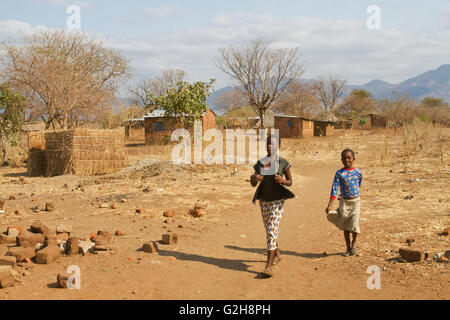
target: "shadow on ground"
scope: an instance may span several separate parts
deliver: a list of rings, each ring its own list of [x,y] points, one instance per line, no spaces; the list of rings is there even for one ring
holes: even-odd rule
[[[281,250],[281,255],[288,255],[306,258],[313,259],[324,258],[324,257],[341,255],[341,253],[333,253],[329,254],[319,253],[300,253],[292,251],[286,251],[282,249]],[[251,248],[245,248],[232,245],[225,245],[224,247],[228,249],[243,251],[258,254],[267,254],[267,249]]]
[[[228,259],[220,258],[208,257],[195,254],[190,254],[176,251],[158,250],[158,254],[161,256],[173,256],[178,260],[187,261],[191,261],[200,262],[216,266],[220,268],[238,271],[246,272],[258,275],[260,273],[255,271],[249,270],[249,266],[245,262],[264,262],[266,261],[254,260]]]
[[[23,172],[9,173],[7,173],[2,176],[7,177],[12,177],[16,178],[21,177],[28,177],[27,171]]]

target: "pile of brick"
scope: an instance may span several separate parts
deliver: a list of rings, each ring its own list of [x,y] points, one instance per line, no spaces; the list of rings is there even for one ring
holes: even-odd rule
[[[17,275],[15,268],[18,263],[26,263],[47,264],[51,263],[64,255],[68,256],[72,256],[80,254],[84,255],[88,252],[97,254],[114,252],[114,248],[110,245],[112,234],[106,231],[99,231],[93,235],[91,239],[81,239],[71,236],[72,231],[72,227],[63,225],[59,226],[55,229],[51,229],[43,223],[38,221],[34,223],[30,226],[29,230],[24,232],[22,228],[18,226],[12,226],[8,227],[6,232],[0,235],[0,288],[10,287],[15,285],[15,279]]]

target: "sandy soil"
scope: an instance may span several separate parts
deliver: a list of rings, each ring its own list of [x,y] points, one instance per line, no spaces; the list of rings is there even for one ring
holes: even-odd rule
[[[6,214],[0,217],[0,231],[4,232],[9,225],[17,225],[27,228],[37,219],[54,228],[61,224],[71,224],[75,236],[85,238],[98,230],[125,231],[126,237],[113,237],[112,243],[117,249],[113,254],[64,257],[48,265],[22,264],[15,269],[22,274],[15,287],[0,290],[0,299],[450,299],[450,269],[448,263],[429,260],[417,263],[401,263],[397,249],[407,246],[407,237],[415,240],[411,247],[423,249],[432,255],[450,250],[450,238],[438,234],[450,224],[450,212],[448,203],[448,143],[439,166],[431,154],[420,158],[420,153],[408,162],[393,155],[394,150],[402,148],[402,138],[388,136],[384,133],[340,133],[337,137],[310,139],[300,148],[297,141],[284,141],[280,154],[291,162],[294,182],[292,189],[299,197],[287,202],[285,214],[281,223],[280,242],[283,258],[271,279],[260,279],[259,274],[265,266],[265,236],[259,208],[251,203],[254,191],[248,180],[252,172],[250,165],[198,167],[192,170],[172,170],[166,174],[147,178],[83,177],[71,176],[48,178],[27,178],[24,168],[0,168],[0,198],[6,200]],[[358,151],[356,166],[363,170],[361,235],[359,239],[359,256],[342,257],[345,247],[342,233],[327,221],[324,210],[328,202],[331,183],[335,172],[341,167],[340,152],[344,147],[351,147]],[[56,288],[56,276],[72,264],[81,268],[81,290],[68,290]],[[159,245],[159,254],[143,253],[140,249],[145,241],[161,239],[162,233],[178,233],[179,242],[175,245]],[[381,290],[367,289],[367,268],[373,264],[381,268]],[[207,204],[207,215],[196,220],[187,211],[198,201]],[[31,207],[38,206],[42,209],[47,201],[54,201],[56,212],[32,212]],[[173,221],[164,222],[163,212],[174,208],[177,213]],[[100,203],[118,203],[118,209],[99,209]],[[147,208],[147,215],[135,214],[135,208]],[[415,195],[412,200],[405,200],[405,195]],[[239,169],[236,176],[231,175],[235,167]],[[17,200],[8,200],[11,195],[15,195]],[[14,210],[20,210],[20,215],[15,215]],[[142,192],[147,186],[150,192]]]

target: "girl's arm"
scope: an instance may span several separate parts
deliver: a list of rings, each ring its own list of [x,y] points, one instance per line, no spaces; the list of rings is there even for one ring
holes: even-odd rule
[[[290,167],[288,167],[285,171],[286,180],[285,178],[284,180],[281,176],[275,175],[275,181],[280,184],[283,184],[287,186],[292,186],[293,182],[292,176],[291,174]]]
[[[255,172],[250,178],[250,182],[252,186],[252,187],[256,187],[257,184],[264,179],[264,177],[260,175],[259,175]]]
[[[336,174],[333,182],[330,199],[327,207],[325,210],[327,214],[332,210],[332,208],[334,201],[337,197],[339,189],[339,177],[337,172]]]

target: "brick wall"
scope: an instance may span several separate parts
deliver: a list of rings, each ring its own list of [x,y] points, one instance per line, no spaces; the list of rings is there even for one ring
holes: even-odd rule
[[[169,117],[158,117],[156,118],[145,118],[145,140],[146,144],[159,144],[163,143],[167,138],[170,141],[173,131],[182,127],[178,124],[177,120]],[[204,132],[207,130],[216,128],[216,117],[214,113],[209,109],[201,119],[202,125],[202,131]],[[156,125],[158,127],[162,128],[161,132],[160,130],[155,131],[155,123],[157,122],[163,125]],[[193,128],[187,128],[189,131],[193,136]]]
[[[301,119],[297,118],[283,117],[275,116],[274,123],[275,121],[275,129],[279,130],[280,137],[283,138],[300,137],[301,135]]]
[[[205,114],[202,119],[203,132],[210,129],[215,129],[216,127],[216,117],[214,113],[210,110],[208,110]]]
[[[302,119],[303,129],[303,137],[313,137],[314,135],[314,122],[311,120]]]

